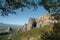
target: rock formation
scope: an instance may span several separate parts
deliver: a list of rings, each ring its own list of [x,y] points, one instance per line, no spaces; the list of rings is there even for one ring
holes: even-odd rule
[[[50,14],[45,14],[45,15],[40,17],[40,18],[37,19],[37,28],[40,27],[44,27],[42,26],[54,24],[57,20],[55,20],[54,16],[53,16]]]
[[[36,27],[36,19],[34,18],[30,18],[27,25],[27,30],[29,30]]]
[[[27,29],[27,24],[24,24],[23,27],[23,31],[26,31]]]
[[[12,31],[12,28],[11,27],[7,27],[9,28],[5,31],[8,32]]]
[[[23,30],[29,30],[34,28],[38,28],[42,27],[46,25],[54,25],[52,24],[57,23],[57,21],[54,16],[51,16],[53,15],[48,13],[46,14],[45,14],[42,16],[36,19],[34,18],[30,18],[27,25],[24,25]]]

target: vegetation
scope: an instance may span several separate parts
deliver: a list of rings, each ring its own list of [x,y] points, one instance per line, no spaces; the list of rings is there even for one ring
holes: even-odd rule
[[[8,39],[15,40],[58,40],[56,39],[60,40],[60,30],[59,32],[60,28],[60,23],[58,23],[56,24],[55,22],[54,26],[47,25],[43,27],[39,28],[35,28],[28,31],[23,32],[21,31],[16,31],[9,33],[11,34],[1,36],[0,40],[10,40]]]
[[[14,14],[17,12],[15,10],[20,8],[23,12],[24,7],[25,8],[29,8],[27,9],[34,8],[35,11],[39,6],[43,6],[48,12],[55,13],[60,13],[60,0],[6,0],[4,1],[0,0],[0,11],[2,16],[6,16],[4,15],[8,16],[9,13]]]
[[[58,23],[56,24],[55,22],[54,26],[51,26],[47,25],[41,28],[34,28],[28,31],[23,32],[21,31],[17,31],[11,32],[11,33],[7,35],[3,35],[0,39],[1,40],[10,40],[8,39],[15,40],[60,40],[60,30],[59,32],[60,28],[60,23]]]
[[[60,30],[59,32],[60,28],[60,23],[55,23],[53,27],[53,31],[46,32],[42,32],[45,34],[42,34],[42,38],[41,36],[42,40],[60,40]]]
[[[2,40],[9,40],[7,39],[16,40],[30,40],[28,39],[37,40],[41,40],[41,37],[42,33],[45,34],[42,32],[46,31],[44,32],[48,32],[49,29],[50,31],[50,27],[48,25],[46,28],[46,26],[42,28],[35,28],[25,32],[19,31],[11,32],[10,34],[2,36]],[[48,28],[47,30],[45,29]]]

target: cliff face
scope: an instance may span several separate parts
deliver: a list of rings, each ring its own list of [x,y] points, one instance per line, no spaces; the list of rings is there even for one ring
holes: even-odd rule
[[[56,22],[58,21],[56,20],[55,20],[54,16],[53,16],[50,14],[46,14],[37,19],[37,28],[42,27],[46,25],[52,25]]]
[[[36,19],[34,18],[30,18],[28,22],[27,26],[25,26],[22,28],[26,27],[26,31],[27,30],[33,29],[34,28],[38,28],[42,27],[46,25],[54,25],[52,24],[57,23],[57,19],[56,21],[55,17],[48,13],[49,14],[44,14],[44,15]]]
[[[29,30],[36,27],[36,19],[34,18],[30,18],[27,25],[27,30]]]

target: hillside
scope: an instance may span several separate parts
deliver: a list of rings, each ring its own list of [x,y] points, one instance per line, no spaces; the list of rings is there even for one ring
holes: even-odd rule
[[[0,40],[60,40],[60,16],[55,14],[56,15],[45,14],[45,15],[41,17],[36,20],[35,18],[30,18],[28,22],[29,23],[22,26],[24,27],[20,28],[23,30],[15,31],[11,31],[10,34],[4,35],[1,36],[0,34]],[[47,18],[47,16],[48,16],[48,17]],[[42,24],[41,25],[41,23],[42,23]]]
[[[58,40],[56,39],[60,40],[60,30],[59,32],[60,28],[60,25],[59,27],[60,22],[59,24],[57,24],[53,26],[49,26],[47,25],[41,28],[35,28],[24,32],[22,31],[16,31],[9,33],[11,34],[0,36],[0,40]],[[56,29],[56,27],[57,27],[57,28]]]
[[[22,25],[16,25],[10,24],[0,23],[0,30],[7,30],[8,28],[12,28],[12,30],[17,30],[17,29],[22,27]]]
[[[42,33],[43,33],[42,29],[43,30],[47,31],[45,32],[50,31],[51,26],[45,26],[47,27],[39,28],[35,28],[25,32],[20,31],[16,31],[4,36],[1,37],[3,37],[2,40],[7,40],[11,38],[13,40],[41,40],[41,36],[40,38],[41,34]]]
[[[10,24],[0,23],[0,27],[4,28],[7,27],[5,28],[10,27],[20,27],[22,25],[16,25]]]

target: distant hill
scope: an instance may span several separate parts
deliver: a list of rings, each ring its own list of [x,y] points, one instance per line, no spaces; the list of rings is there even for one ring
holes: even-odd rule
[[[10,27],[13,29],[22,27],[20,26],[22,25],[18,25],[8,24],[0,23],[0,28],[3,29],[8,29],[6,28]]]

